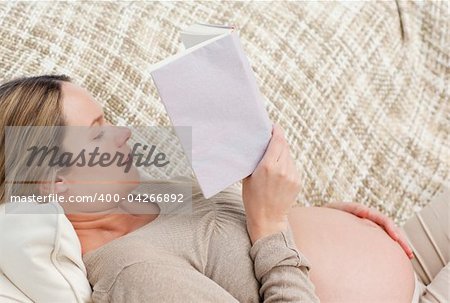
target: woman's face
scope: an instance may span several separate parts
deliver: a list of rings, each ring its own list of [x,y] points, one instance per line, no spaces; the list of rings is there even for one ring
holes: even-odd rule
[[[139,174],[135,166],[131,165],[131,158],[128,157],[131,149],[127,144],[132,132],[127,128],[114,126],[105,121],[104,115],[101,105],[96,102],[87,90],[69,82],[63,82],[62,86],[63,98],[63,109],[66,125],[66,132],[63,143],[64,152],[69,152],[75,157],[82,153],[85,157],[85,164],[80,166],[73,165],[59,176],[59,194],[67,196],[72,195],[97,197],[97,201],[101,194],[119,195],[123,196],[131,192],[139,183]],[[86,211],[98,211],[111,208],[111,203],[92,203],[96,205],[83,204]],[[102,165],[98,164],[103,156]],[[94,160],[89,163],[90,158]],[[96,155],[93,159],[92,154]],[[115,156],[116,160],[112,161]]]

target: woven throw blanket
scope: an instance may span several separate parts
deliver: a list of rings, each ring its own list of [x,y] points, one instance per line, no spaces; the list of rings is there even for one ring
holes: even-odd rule
[[[406,2],[385,1],[381,2],[235,2],[38,2],[0,2],[0,82],[19,76],[52,73],[64,73],[74,78],[77,83],[85,87],[104,105],[108,118],[118,125],[171,125],[148,72],[151,65],[180,51],[179,29],[196,22],[234,24],[240,29],[241,40],[257,77],[271,119],[283,127],[302,175],[303,189],[298,198],[299,205],[318,206],[333,201],[354,201],[377,208],[401,224],[430,200],[443,184],[449,184],[450,155],[450,95],[449,90],[450,58],[449,5],[448,1]]]

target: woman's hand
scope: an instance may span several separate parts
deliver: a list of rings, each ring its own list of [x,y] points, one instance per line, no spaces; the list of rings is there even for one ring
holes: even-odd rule
[[[352,202],[333,202],[328,204],[324,205],[324,207],[332,208],[348,212],[353,214],[361,218],[365,218],[377,224],[383,228],[394,241],[397,241],[410,259],[414,258],[412,250],[409,246],[406,237],[390,218],[377,210],[358,203]]]
[[[247,228],[252,243],[256,242],[259,238],[284,230],[288,228],[288,222],[287,215],[291,207],[295,202],[297,196],[300,190],[300,177],[295,167],[294,161],[290,153],[289,145],[285,139],[282,129],[276,124],[273,125],[272,136],[265,153],[263,157],[251,175],[243,179],[242,195],[247,218]]]

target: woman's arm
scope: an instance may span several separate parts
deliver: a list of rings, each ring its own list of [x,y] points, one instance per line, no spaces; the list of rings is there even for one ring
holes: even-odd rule
[[[255,276],[261,284],[260,295],[265,303],[274,302],[320,302],[315,293],[315,288],[309,277],[310,263],[298,250],[295,245],[288,221],[288,213],[300,190],[299,175],[295,168],[295,164],[290,154],[289,146],[279,125],[274,125],[272,136],[264,156],[256,168],[252,175],[243,180],[243,200],[247,218],[247,228],[252,244],[250,254],[254,262]]]
[[[289,145],[285,139],[282,129],[275,123],[272,133],[272,137],[270,141],[263,157],[251,175],[243,179],[242,186],[242,196],[247,218],[247,227],[252,243],[265,236],[288,229],[288,213],[291,207],[295,202],[297,196],[300,190],[300,178],[290,153]]]
[[[275,302],[295,302],[299,303],[304,302],[321,302],[315,293],[315,287],[309,278],[310,263],[302,253],[296,248],[290,227],[287,229],[264,237],[257,240],[251,248],[250,253],[252,259],[254,263],[255,276],[261,285],[259,293],[264,303]]]

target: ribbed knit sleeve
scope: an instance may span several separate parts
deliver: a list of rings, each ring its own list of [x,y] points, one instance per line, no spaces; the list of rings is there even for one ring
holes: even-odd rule
[[[250,254],[254,264],[255,275],[257,279],[261,284],[260,293],[264,303],[281,302],[295,302],[299,303],[304,302],[321,302],[315,293],[315,288],[309,277],[310,263],[306,258],[296,247],[293,238],[292,232],[289,227],[288,229],[259,239],[254,243],[250,250]]]

